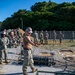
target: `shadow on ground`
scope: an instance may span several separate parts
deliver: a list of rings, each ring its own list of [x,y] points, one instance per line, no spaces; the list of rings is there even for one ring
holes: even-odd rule
[[[7,75],[20,75],[24,73],[11,73],[9,74],[4,74]]]

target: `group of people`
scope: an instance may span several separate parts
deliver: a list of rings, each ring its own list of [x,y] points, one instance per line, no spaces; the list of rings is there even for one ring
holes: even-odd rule
[[[33,73],[37,71],[39,69],[35,68],[32,54],[33,53],[32,50],[33,52],[32,48],[33,50],[32,46],[34,46],[38,47],[39,45],[39,38],[40,40],[40,44],[43,44],[45,41],[45,44],[48,44],[49,34],[47,30],[45,32],[41,31],[38,36],[38,32],[36,31],[35,30],[34,34],[31,27],[30,27],[26,28],[26,29],[23,35],[20,33],[19,32],[19,28],[17,29],[11,30],[8,34],[6,30],[3,31],[2,36],[0,39],[0,64],[2,64],[2,52],[4,52],[5,62],[5,63],[9,63],[10,62],[6,59],[8,59],[7,56],[7,49],[6,51],[7,47],[11,47],[9,48],[14,47],[15,47],[15,48],[19,45],[23,43],[23,50],[24,54],[23,52],[24,56],[24,60],[23,65],[22,71],[23,69],[23,75],[28,75],[27,70],[27,68],[28,64],[31,68]],[[64,36],[64,35],[60,30],[59,40],[61,45],[62,41],[62,40]],[[57,43],[56,42],[56,40],[57,34],[55,30],[53,32],[53,42]],[[34,39],[33,41],[33,37],[31,35],[33,32]],[[23,38],[22,41],[19,39]]]
[[[5,62],[4,60],[5,63],[9,63],[7,55],[8,52],[7,51],[8,46],[9,48],[14,47],[16,48],[20,43],[21,42],[20,39],[22,37],[18,32],[19,29],[15,29],[17,30],[13,29],[9,32],[8,33],[6,29],[5,28],[2,32],[0,39],[0,64],[2,64],[2,55],[4,52],[4,58]]]
[[[34,40],[35,43],[39,43],[39,38],[40,40],[40,44],[45,44],[43,43],[48,44],[49,32],[48,34],[47,29],[44,34],[43,29],[38,36],[38,32],[36,30],[33,34]]]
[[[38,35],[37,31],[36,30],[33,34],[34,38],[34,42],[32,39],[32,35],[31,37],[32,32],[32,28],[30,27],[28,27],[25,31],[25,35],[23,37],[23,45],[24,43],[23,47],[24,51],[24,56],[23,69],[23,75],[28,75],[27,70],[27,66],[29,65],[32,70],[33,73],[37,71],[39,69],[35,68],[32,54],[33,52],[32,53],[33,49],[32,51],[32,46],[34,46],[38,47],[39,45],[38,41],[39,43],[38,38],[39,37],[40,37],[40,43],[43,44],[45,39],[45,43],[48,44],[48,41],[49,35],[47,31],[46,30],[44,35],[43,32],[44,31],[41,31],[39,36]],[[63,35],[61,31],[60,32],[60,40],[63,40],[62,39]],[[56,37],[55,30],[54,32],[54,33]],[[57,38],[53,38],[55,39]],[[54,40],[54,41],[55,41],[56,40]],[[61,41],[60,41],[60,42],[61,42]]]
[[[32,53],[33,49],[32,51],[32,46],[34,46],[38,47],[39,46],[38,41],[38,34],[36,30],[34,33],[34,42],[32,39],[32,35],[31,37],[32,32],[32,28],[30,27],[28,27],[25,31],[25,35],[23,37],[23,42],[24,46],[23,44],[24,52],[24,56],[23,69],[23,75],[28,75],[27,70],[27,66],[29,65],[33,73],[37,71],[39,69],[35,68],[32,54],[33,52]],[[43,36],[43,31],[41,31],[39,37],[40,35],[40,43],[42,44],[45,38],[45,43],[49,44],[48,43],[48,41],[49,35],[47,31],[46,30],[44,35]],[[62,31],[60,31],[59,37],[60,45],[62,42],[63,37],[64,39],[64,33],[63,35]],[[53,41],[56,42],[56,37],[57,35],[55,29],[53,32],[54,37]],[[44,38],[44,36],[45,36],[45,37]]]
[[[41,30],[43,31],[38,32],[40,31],[34,31],[33,35],[34,39],[35,44],[36,43],[45,44],[49,44],[48,41],[48,40],[52,39],[51,40],[53,39],[53,43],[56,43],[56,40],[59,39],[59,44],[62,44],[63,40],[65,37],[63,32],[61,31],[57,32],[54,30],[50,32],[46,31],[48,30],[45,31]],[[70,38],[70,42],[73,42],[75,35],[74,31],[70,31],[69,34],[71,34],[67,36],[67,40],[68,39]],[[67,34],[68,34],[68,33],[67,32]],[[68,36],[69,36],[69,37],[68,38]]]
[[[27,67],[29,64],[32,70],[32,72],[36,72],[37,70],[37,68],[35,68],[32,54],[32,45],[38,47],[38,44],[33,42],[33,38],[31,37],[32,29],[33,28],[29,27],[25,30],[25,33],[23,35],[18,32],[19,29],[14,30],[16,29],[14,29],[9,32],[8,34],[5,28],[4,31],[2,33],[2,37],[0,39],[0,64],[4,63],[2,62],[2,53],[4,53],[4,58],[5,62],[4,60],[5,63],[9,63],[11,61],[8,61],[7,54],[7,47],[11,47],[9,48],[14,47],[16,48],[18,44],[22,44],[23,42],[23,50],[24,54],[23,52],[24,56],[23,69],[23,75],[28,75],[27,72]],[[23,38],[21,42],[20,40],[21,36]]]
[[[49,34],[47,30],[45,31],[42,30],[39,34],[39,36],[37,31],[36,30],[33,34],[35,44],[36,43],[44,44],[48,44],[48,40],[50,35]],[[60,30],[59,36],[59,40],[60,44],[61,44],[64,37],[64,35]],[[52,34],[53,36],[53,42],[56,43],[56,39],[57,35],[56,31],[54,30]]]

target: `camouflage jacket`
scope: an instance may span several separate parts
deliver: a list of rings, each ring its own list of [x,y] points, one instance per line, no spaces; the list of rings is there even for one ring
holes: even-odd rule
[[[0,39],[0,50],[3,50],[4,48],[4,44],[1,38]]]

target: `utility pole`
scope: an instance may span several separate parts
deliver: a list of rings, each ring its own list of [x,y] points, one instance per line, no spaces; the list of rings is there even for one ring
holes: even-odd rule
[[[23,30],[23,19],[21,18],[20,17],[21,23],[22,26],[21,26]]]

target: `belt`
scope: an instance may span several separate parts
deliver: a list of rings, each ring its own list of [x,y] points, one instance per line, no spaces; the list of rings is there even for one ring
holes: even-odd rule
[[[26,50],[30,50],[32,49],[26,48],[23,49]]]

